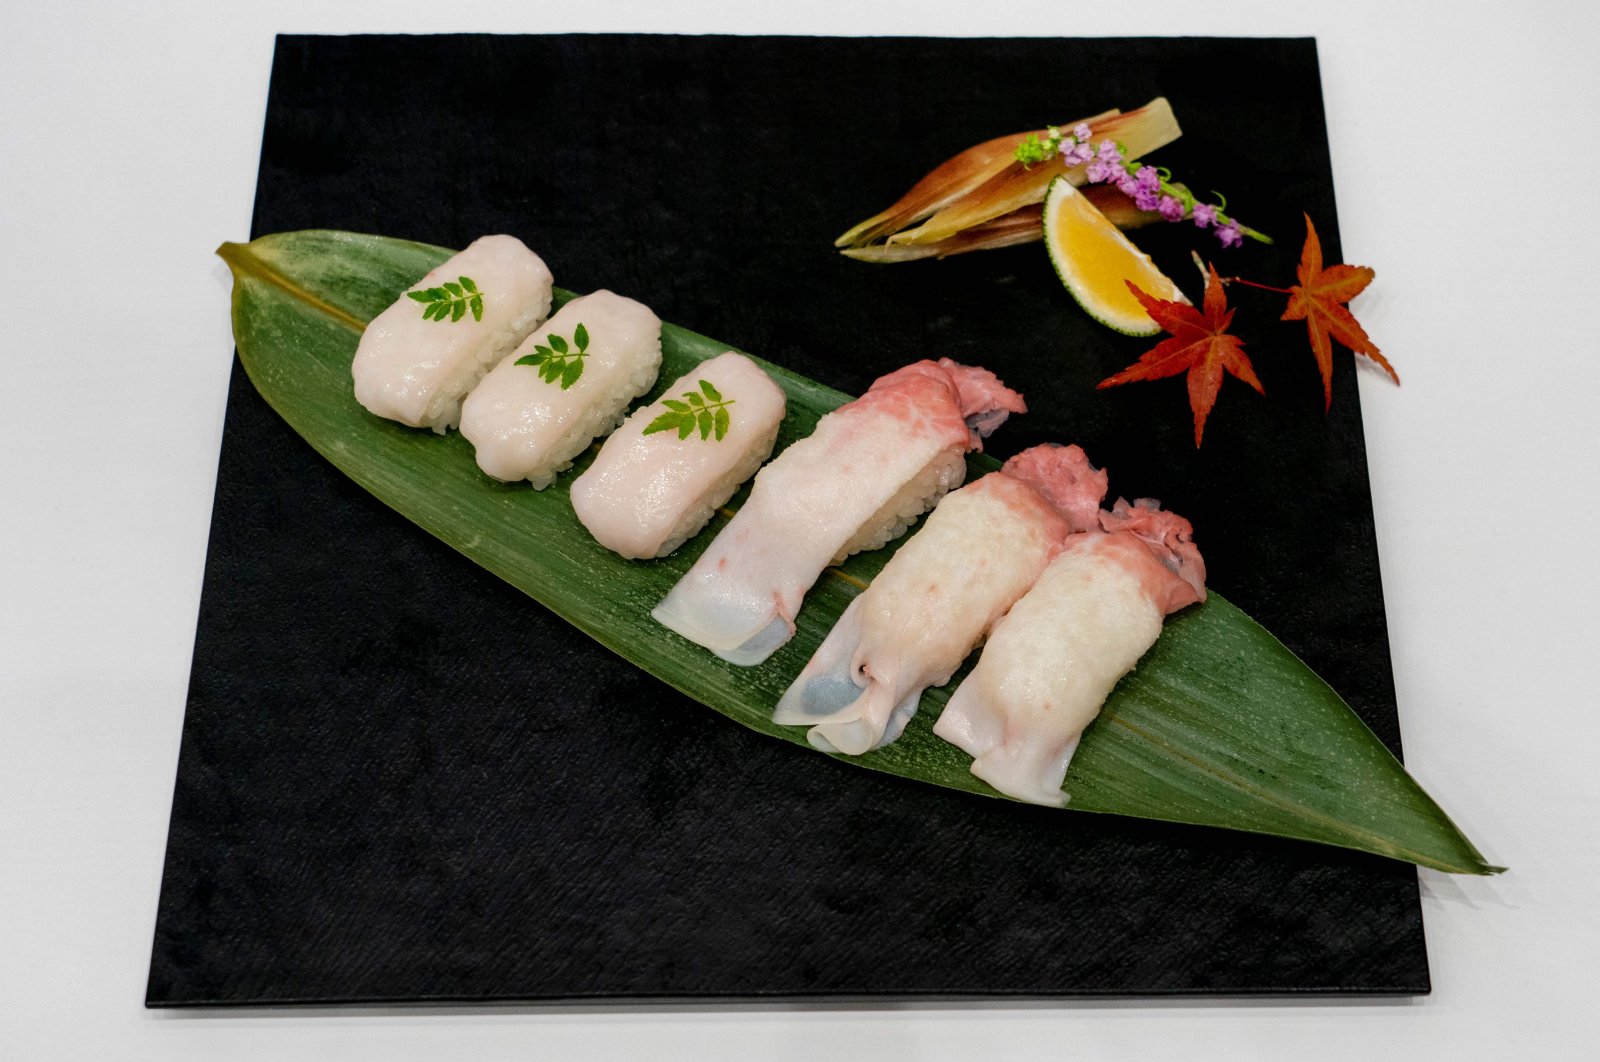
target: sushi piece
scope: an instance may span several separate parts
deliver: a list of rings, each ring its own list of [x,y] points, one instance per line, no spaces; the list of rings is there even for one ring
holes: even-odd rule
[[[1108,485],[1104,471],[1094,471],[1080,447],[1040,446],[1016,456],[1004,468],[944,497],[920,529],[848,608],[777,706],[773,721],[782,725],[812,725],[807,738],[820,750],[857,755],[896,740],[917,708],[925,688],[944,685],[989,629],[1034,582],[1068,536],[1094,526]]]
[[[895,538],[965,476],[964,452],[974,448],[1012,412],[1025,412],[1023,400],[988,371],[945,360],[918,362],[878,379],[864,396],[821,417],[811,435],[794,443],[757,474],[750,498],[652,614],[659,622],[736,665],[757,665],[791,638],[802,598],[826,566],[859,551],[876,549]]]
[[[1096,717],[1116,683],[1156,641],[1165,615],[1204,599],[1204,564],[1187,521],[1145,498],[1131,505],[1122,499],[1101,519],[1103,530],[1072,536],[1032,589],[999,621],[975,668],[955,691],[932,731],[975,757],[971,772],[1001,792],[1024,801],[1060,807],[1069,799],[1062,789],[1066,771],[1084,729]]]
[[[668,555],[703,527],[717,508],[770,457],[786,407],[784,392],[749,357],[730,351],[704,362],[670,386],[660,400],[636,410],[606,442],[595,460],[571,485],[571,499],[576,515],[600,544],[631,560]]]
[[[630,403],[653,386],[662,359],[659,318],[641,303],[603,289],[568,302],[547,323],[493,368],[462,405],[461,432],[475,447],[477,464],[489,476],[504,481],[529,480],[536,490],[546,487],[598,436],[612,431],[622,420]]]
[[[462,399],[494,364],[516,347],[550,312],[553,277],[543,261],[516,238],[502,234],[482,237],[432,271],[370,322],[360,338],[352,366],[355,397],[371,413],[414,427],[425,427],[441,434],[458,423]]]

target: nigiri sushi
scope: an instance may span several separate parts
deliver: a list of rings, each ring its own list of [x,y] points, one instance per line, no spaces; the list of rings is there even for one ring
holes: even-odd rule
[[[494,364],[514,348],[548,316],[552,299],[552,276],[544,262],[520,241],[508,235],[490,235],[477,240],[433,270],[369,323],[360,339],[352,365],[356,399],[372,413],[414,427],[427,427],[441,434],[458,423],[462,399]]]
[[[783,391],[749,357],[730,351],[708,360],[672,384],[658,401],[635,410],[618,430],[609,437],[592,463],[572,484],[570,495],[576,515],[600,544],[632,560],[667,555],[702,528],[717,508],[769,458],[787,407]]]
[[[807,738],[819,749],[857,755],[895,740],[916,710],[925,689],[945,683],[995,622],[1033,583],[1068,536],[1098,524],[1097,513],[1108,486],[1105,472],[1093,470],[1080,447],[1039,446],[1016,456],[1002,468],[944,497],[921,528],[851,604],[778,704],[773,720],[782,725],[813,725]]]
[[[654,384],[662,358],[659,318],[640,302],[602,290],[572,300],[493,369],[467,397],[461,409],[461,432],[475,447],[477,464],[488,476],[504,481],[529,480],[536,490],[546,487],[597,437],[619,425],[630,403]]]
[[[1165,615],[1204,599],[1204,564],[1187,521],[1145,498],[1131,505],[1119,498],[1112,512],[1101,515],[1102,530],[1072,536],[1036,583],[997,624],[976,666],[953,694],[932,731],[975,757],[971,772],[1005,794],[1034,803],[1061,807],[1069,799],[1062,789],[1067,769],[1084,729],[1094,719],[1117,682],[1157,640]]]
[[[792,637],[801,599],[827,565],[891,541],[965,476],[964,454],[1014,412],[1025,412],[1023,399],[989,372],[944,359],[914,363],[877,380],[864,396],[823,416],[810,436],[794,443],[757,474],[749,500],[651,614],[659,622],[736,665],[757,665]]]

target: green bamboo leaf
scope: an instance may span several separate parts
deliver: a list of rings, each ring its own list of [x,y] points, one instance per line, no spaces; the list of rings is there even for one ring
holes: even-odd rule
[[[758,668],[737,668],[667,632],[647,615],[727,521],[723,514],[677,554],[649,563],[627,561],[597,545],[576,520],[566,490],[589,456],[543,492],[489,489],[459,433],[440,437],[372,417],[355,402],[348,374],[364,324],[452,252],[412,242],[338,232],[304,230],[220,247],[235,277],[233,323],[240,359],[262,396],[304,439],[365,489],[469,558],[509,582],[634,664],[730,718],[812,755],[803,728],[772,725],[771,708],[849,602],[882,568],[893,548],[856,556],[824,575],[806,599],[795,638]],[[1086,732],[1067,776],[1068,810],[1114,813],[1244,830],[1349,847],[1457,873],[1495,872],[1338,695],[1260,626],[1214,591],[1205,604],[1174,615],[1154,649],[1116,689],[1098,721]],[[930,692],[900,741],[848,763],[990,797],[996,794],[970,774],[968,757],[930,732],[952,686]],[[758,360],[785,391],[789,408],[777,442],[780,448],[809,433],[821,415],[847,399],[840,393]],[[683,377],[728,346],[669,324],[662,327],[663,379]],[[1041,834],[1040,844],[1072,844],[1071,831]],[[979,455],[969,462],[972,477],[999,466]],[[557,291],[557,307],[575,296]]]

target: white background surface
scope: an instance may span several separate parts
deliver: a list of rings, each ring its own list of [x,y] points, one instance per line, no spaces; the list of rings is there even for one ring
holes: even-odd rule
[[[1581,3],[1411,4],[1343,1],[1317,12],[1282,3],[996,4],[810,2],[758,13],[712,4],[405,3],[341,12],[324,3],[24,4],[6,0],[0,46],[0,381],[9,411],[0,471],[0,1056],[17,1059],[492,1058],[1185,1058],[1586,1057],[1600,1038],[1600,925],[1593,898],[1600,875],[1596,602],[1600,592],[1589,536],[1600,511],[1600,341],[1596,341],[1600,84],[1596,5]],[[231,347],[225,271],[210,250],[248,232],[274,32],[577,30],[969,35],[1317,35],[1346,257],[1379,270],[1356,310],[1405,379],[1401,390],[1364,371],[1361,388],[1408,766],[1507,875],[1486,881],[1422,872],[1434,994],[1411,1002],[836,1008],[150,1013],[142,1003],[197,609]]]

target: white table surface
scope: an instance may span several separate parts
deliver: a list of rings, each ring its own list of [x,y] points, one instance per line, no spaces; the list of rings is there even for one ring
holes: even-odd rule
[[[1430,4],[1344,0],[1319,14],[1292,4],[865,3],[816,0],[763,12],[714,3],[398,3],[360,12],[330,3],[11,3],[0,39],[0,383],[14,416],[0,462],[0,1057],[11,1059],[498,1058],[1389,1058],[1584,1057],[1600,1036],[1600,923],[1592,896],[1600,879],[1596,600],[1600,592],[1589,536],[1600,511],[1600,341],[1596,341],[1600,140],[1599,7],[1585,2]],[[1378,279],[1356,309],[1405,380],[1398,390],[1372,371],[1360,378],[1403,731],[1410,769],[1507,875],[1490,880],[1421,873],[1434,994],[1402,1002],[1091,1003],[1009,1006],[146,1012],[142,1004],[198,603],[231,350],[226,273],[211,249],[248,232],[274,32],[633,31],[971,35],[1314,35],[1318,38],[1346,258],[1377,267]]]

